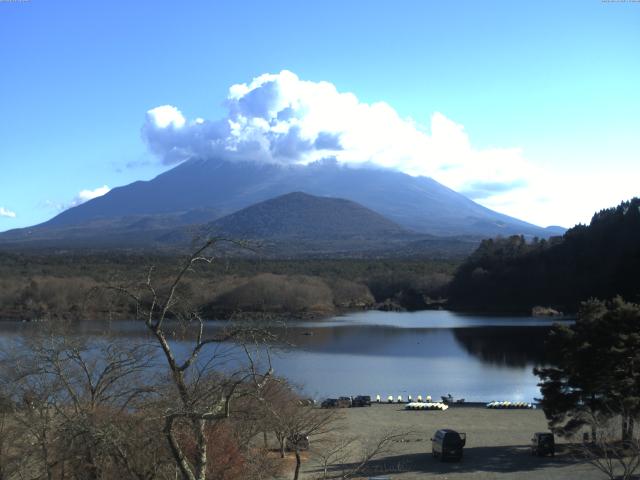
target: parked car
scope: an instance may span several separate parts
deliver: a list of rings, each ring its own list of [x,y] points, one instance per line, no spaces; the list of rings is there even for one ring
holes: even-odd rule
[[[449,429],[441,429],[436,431],[432,439],[432,454],[434,458],[438,458],[442,461],[449,459],[460,461],[463,455],[463,448],[466,443],[466,434]]]
[[[442,402],[448,405],[455,404],[460,404],[465,403],[465,399],[464,398],[456,399],[450,394],[446,395],[448,396],[441,396]]]
[[[359,395],[354,398],[352,402],[352,406],[355,407],[360,407],[371,406],[371,397],[368,395]]]
[[[309,449],[309,437],[304,435],[298,434],[289,436],[286,440],[286,446],[287,450],[292,451],[304,451]]]
[[[346,397],[342,396],[344,397],[339,397],[337,400],[337,407],[340,408],[348,408],[352,406],[352,401],[351,397]]]
[[[543,456],[549,455],[554,456],[555,454],[555,444],[554,435],[549,432],[536,432],[532,438],[531,453],[532,455]]]
[[[324,400],[321,402],[321,408],[337,408],[338,406],[338,399],[333,398],[329,398]]]

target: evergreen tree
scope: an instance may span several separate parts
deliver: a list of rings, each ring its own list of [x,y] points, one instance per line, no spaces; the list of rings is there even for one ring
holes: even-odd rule
[[[640,277],[637,273],[640,269],[640,198],[635,198],[614,208],[603,210],[595,214],[589,226],[579,225],[567,231],[563,237],[553,237],[545,241],[527,241],[521,236],[485,240],[478,248],[458,269],[448,289],[449,303],[455,308],[470,310],[510,311],[529,312],[536,305],[551,306],[564,312],[577,312],[581,300],[593,297],[610,299],[619,294],[632,301],[640,302]]]
[[[623,442],[633,437],[634,421],[640,414],[640,305],[624,302],[620,296],[608,303],[593,299],[583,303],[577,321],[572,325],[556,325],[552,330],[547,345],[551,366],[534,370],[541,380],[540,386],[543,395],[542,406],[551,428],[561,434],[569,434],[586,425],[593,425],[593,418],[619,415],[622,421],[621,435]]]

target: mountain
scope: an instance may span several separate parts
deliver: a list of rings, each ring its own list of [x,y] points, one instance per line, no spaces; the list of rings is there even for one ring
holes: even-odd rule
[[[148,241],[170,231],[174,226],[203,224],[263,201],[293,192],[304,192],[314,196],[341,198],[358,203],[406,229],[418,233],[442,236],[473,236],[482,237],[517,234],[545,237],[555,233],[486,208],[427,177],[414,177],[400,172],[367,166],[351,168],[330,160],[304,165],[281,165],[250,162],[191,159],[149,181],[140,181],[114,189],[105,195],[70,209],[37,226],[8,232],[0,235],[0,242],[21,242],[44,243],[54,240],[60,243],[72,238],[75,245],[90,237],[100,244],[116,244],[122,241],[144,245]]]
[[[479,310],[494,310],[498,307],[511,311],[530,312],[535,305],[550,306],[565,312],[576,312],[580,302],[592,298],[608,299],[621,294],[627,301],[640,302],[640,198],[635,198],[616,207],[597,212],[588,226],[579,225],[569,230],[561,237],[539,241],[529,241],[517,236],[494,240],[485,240],[458,270],[449,288],[449,298],[452,305],[458,309]]]
[[[352,201],[336,198],[327,198],[314,196],[300,192],[293,192],[251,206],[212,222],[209,226],[213,231],[218,231],[232,237],[265,239],[272,238],[300,238],[331,239],[353,237],[366,238],[408,234],[406,230],[379,214]]]
[[[479,238],[438,237],[409,231],[379,214],[353,201],[337,198],[319,197],[300,192],[292,192],[248,207],[200,227],[178,228],[158,238],[157,242],[162,245],[187,245],[195,237],[220,237],[246,240],[252,245],[258,245],[261,256],[273,257],[330,256],[335,257],[374,256],[378,257],[401,256],[454,256],[467,255],[477,246]]]

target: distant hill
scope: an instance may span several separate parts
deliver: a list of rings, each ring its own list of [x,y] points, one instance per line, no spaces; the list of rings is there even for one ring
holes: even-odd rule
[[[629,301],[640,302],[640,198],[635,198],[616,207],[596,213],[588,226],[579,225],[567,231],[563,237],[532,242],[518,236],[501,239],[483,241],[479,247],[459,269],[449,289],[450,302],[455,308],[477,310],[506,310],[528,312],[536,305],[550,306],[566,312],[575,312],[580,302],[592,297],[608,299],[620,294]]]
[[[250,241],[252,245],[259,245],[261,255],[274,257],[327,256],[369,257],[374,256],[457,256],[469,254],[481,239],[475,237],[467,238],[439,237],[411,232],[377,213],[355,202],[338,198],[319,197],[300,192],[293,192],[251,206],[202,226],[195,232],[199,237],[216,236]],[[194,237],[194,228],[178,228],[157,239],[163,245],[188,245]]]
[[[378,236],[403,235],[409,234],[406,230],[379,214],[352,201],[336,198],[319,197],[300,192],[293,192],[251,206],[212,222],[208,227],[232,237],[241,238],[285,238],[334,239],[351,237],[370,238]]]

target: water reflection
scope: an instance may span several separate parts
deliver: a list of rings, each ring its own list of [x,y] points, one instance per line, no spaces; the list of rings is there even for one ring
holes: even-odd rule
[[[383,312],[366,312],[313,322],[276,323],[270,326],[282,339],[274,348],[273,362],[277,373],[303,386],[308,394],[316,396],[360,394],[403,395],[431,394],[435,398],[448,393],[478,401],[503,400],[532,400],[539,395],[536,378],[532,373],[532,367],[544,361],[543,343],[552,322],[531,318],[497,317],[458,315],[443,311],[407,313]],[[99,336],[107,333],[138,341],[146,337],[144,326],[136,322],[115,322],[109,325],[88,322],[74,326],[76,335]],[[0,340],[29,336],[43,326],[0,323]],[[224,328],[228,322],[210,322],[206,328],[211,332]],[[188,348],[190,342],[177,336],[174,341],[179,350]]]
[[[460,347],[483,363],[513,367],[522,367],[544,363],[544,342],[551,325],[549,321],[530,318],[460,316],[447,312],[393,313],[389,315],[372,312],[376,315],[359,315],[321,323],[307,324],[303,323],[291,324],[285,329],[280,329],[279,333],[294,349],[323,353],[426,358],[449,355]]]
[[[515,367],[524,367],[532,365],[540,365],[545,362],[544,353],[544,342],[549,331],[549,327],[486,327],[484,328],[460,328],[452,330],[454,337],[464,349],[484,363]]]

